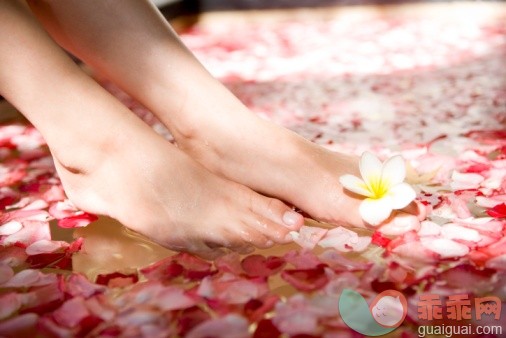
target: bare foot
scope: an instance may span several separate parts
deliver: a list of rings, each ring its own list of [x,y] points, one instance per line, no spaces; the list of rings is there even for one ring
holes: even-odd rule
[[[302,217],[278,200],[262,196],[243,186],[216,176],[147,128],[133,129],[128,135],[135,135],[135,139],[125,136],[118,142],[110,144],[107,152],[96,158],[81,161],[80,165],[64,165],[56,160],[57,168],[69,198],[79,207],[88,211],[113,217],[131,229],[143,234],[162,245],[175,250],[192,252],[211,259],[222,252],[218,249],[223,247],[245,253],[250,251],[252,245],[261,248],[269,247],[274,243],[285,243],[289,241],[285,238],[289,231],[298,229],[302,224]]]
[[[358,158],[329,151],[313,143],[286,129],[259,118],[252,113],[225,89],[216,84],[216,92],[210,95],[209,85],[205,92],[192,94],[202,99],[187,102],[183,111],[179,116],[179,121],[167,112],[162,112],[158,114],[162,119],[169,122],[179,147],[196,159],[213,172],[234,181],[238,182],[264,194],[275,197],[295,205],[318,220],[350,226],[361,227],[367,226],[361,218],[358,211],[362,197],[344,190],[339,181],[340,176],[346,174],[358,175]],[[416,206],[410,205],[405,211],[416,215],[418,211]],[[416,217],[411,218],[404,216],[402,222],[416,222]],[[393,216],[388,222],[397,220]],[[205,114],[195,114],[205,110]]]

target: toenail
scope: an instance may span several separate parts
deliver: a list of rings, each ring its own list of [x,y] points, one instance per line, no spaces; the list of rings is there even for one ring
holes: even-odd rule
[[[293,237],[291,233],[289,233],[285,236],[284,241],[287,242],[292,242],[294,238]]]
[[[300,220],[302,216],[299,214],[293,211],[286,211],[283,216],[283,218],[282,218],[284,223],[289,226],[293,226],[297,224]]]
[[[268,247],[270,247],[274,245],[274,242],[272,240],[269,240],[264,244]]]

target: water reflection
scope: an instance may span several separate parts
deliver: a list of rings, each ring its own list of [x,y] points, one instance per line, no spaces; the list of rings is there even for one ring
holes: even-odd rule
[[[84,237],[83,249],[73,255],[73,267],[74,271],[82,273],[89,277],[92,281],[99,274],[103,274],[115,272],[128,273],[135,272],[137,268],[141,268],[175,253],[128,230],[116,220],[106,217],[100,217],[98,221],[94,222],[87,227],[76,229],[74,233],[74,237]]]

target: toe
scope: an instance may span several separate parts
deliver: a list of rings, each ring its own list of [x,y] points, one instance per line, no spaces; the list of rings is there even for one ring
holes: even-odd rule
[[[261,230],[256,228],[253,222],[248,223],[244,222],[244,228],[238,231],[238,235],[243,242],[248,246],[252,246],[263,249],[270,248],[275,243]]]
[[[268,238],[268,242],[264,244],[264,247],[272,246],[273,242],[283,244],[291,241],[291,237],[287,235],[293,230],[285,226],[275,222],[265,217],[257,215],[249,221],[249,227],[257,231],[263,235]]]
[[[304,223],[304,219],[303,216],[293,210],[281,201],[276,199],[259,196],[260,198],[251,201],[251,205],[250,208],[253,213],[285,227],[291,231],[299,229]]]

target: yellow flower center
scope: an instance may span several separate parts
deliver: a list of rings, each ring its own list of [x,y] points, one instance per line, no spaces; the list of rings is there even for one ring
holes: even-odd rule
[[[369,180],[368,181],[368,190],[374,195],[370,198],[376,199],[380,199],[385,196],[385,195],[388,191],[390,187],[390,185],[388,181],[382,179],[380,175],[380,177],[374,177]]]

